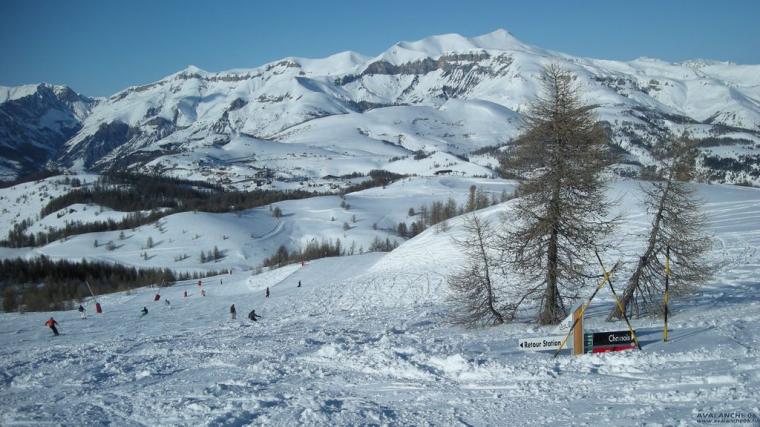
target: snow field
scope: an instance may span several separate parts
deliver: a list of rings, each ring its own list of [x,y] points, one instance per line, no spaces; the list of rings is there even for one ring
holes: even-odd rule
[[[552,328],[521,322],[488,329],[467,330],[450,323],[443,276],[462,262],[450,238],[461,232],[461,219],[451,220],[449,231],[430,229],[390,253],[323,259],[252,275],[247,270],[203,280],[204,298],[194,280],[161,290],[162,301],[152,302],[156,290],[148,288],[101,297],[105,313],[80,320],[76,311],[56,313],[63,335],[54,339],[42,324],[50,313],[1,314],[0,322],[0,424],[88,424],[95,420],[122,425],[360,425],[534,425],[539,424],[642,425],[695,425],[699,413],[735,411],[760,413],[758,365],[760,306],[757,272],[760,264],[760,191],[748,188],[699,185],[712,231],[721,243],[713,253],[730,261],[717,277],[690,300],[674,300],[670,342],[662,344],[660,319],[633,319],[644,350],[574,357],[518,351],[518,338],[553,335]],[[638,183],[622,180],[611,187],[611,198],[622,196],[619,211],[627,213],[617,236],[620,254],[635,252],[647,220],[638,204]],[[585,327],[592,331],[625,329],[623,322],[605,323],[612,297],[605,291],[589,309]],[[422,194],[433,188],[467,188],[469,182],[448,178],[417,184]],[[369,200],[392,195],[375,188],[346,198],[357,209]],[[509,202],[477,213],[493,219],[510,207]],[[252,307],[263,317],[254,324],[245,317]],[[231,303],[237,306],[238,320],[230,320],[228,310]],[[622,287],[625,272],[612,276],[617,289]],[[143,305],[151,311],[145,318],[138,317]],[[310,204],[313,215],[321,214],[318,204]],[[263,298],[268,286],[272,297]]]

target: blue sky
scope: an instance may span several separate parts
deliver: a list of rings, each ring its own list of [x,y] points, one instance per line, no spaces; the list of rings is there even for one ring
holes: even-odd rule
[[[504,27],[524,42],[574,55],[623,60],[646,56],[672,61],[694,58],[708,58],[750,64],[760,64],[760,1],[497,1],[457,1],[441,0],[433,2],[401,1],[258,1],[139,0],[120,1],[0,0],[0,86],[42,82],[67,84],[82,93],[94,96],[109,95],[125,87],[157,80],[192,64],[209,71],[254,67],[287,56],[321,57],[349,49],[368,55],[378,54],[399,40],[416,40],[433,34],[452,33],[475,36]]]

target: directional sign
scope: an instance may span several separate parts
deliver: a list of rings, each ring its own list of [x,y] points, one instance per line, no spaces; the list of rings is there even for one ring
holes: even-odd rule
[[[613,331],[609,332],[589,333],[584,334],[584,351],[587,353],[596,353],[628,350],[636,348],[636,346],[629,331]]]
[[[523,351],[533,351],[554,350],[558,349],[565,336],[554,336],[550,337],[544,337],[520,339],[518,342],[519,349]],[[572,340],[567,340],[564,347],[572,348]]]
[[[615,331],[609,332],[593,333],[593,346],[608,345],[616,345],[629,344],[633,343],[633,341],[629,331]]]

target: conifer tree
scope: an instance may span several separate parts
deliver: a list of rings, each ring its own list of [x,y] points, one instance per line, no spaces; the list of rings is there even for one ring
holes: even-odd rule
[[[504,245],[512,268],[523,276],[525,285],[510,303],[508,316],[513,317],[518,309],[527,302],[539,304],[538,320],[539,324],[555,324],[566,316],[569,301],[580,297],[580,292],[593,278],[597,270],[594,251],[601,249],[601,242],[612,230],[615,221],[607,219],[608,204],[605,198],[605,184],[600,174],[608,162],[606,146],[607,139],[592,112],[592,107],[581,102],[573,74],[555,65],[545,67],[542,76],[544,93],[531,107],[525,116],[526,131],[517,141],[510,164],[524,179],[519,187],[520,200],[514,205],[516,218],[509,218],[510,223],[517,223],[504,236]]]
[[[700,209],[701,201],[696,197],[694,185],[688,182],[694,178],[697,152],[695,143],[683,136],[672,143],[662,160],[663,166],[655,180],[642,188],[645,195],[644,204],[652,219],[645,247],[621,297],[621,305],[630,315],[658,314],[662,312],[662,300],[664,289],[666,251],[670,248],[670,292],[675,295],[684,294],[702,284],[712,276],[717,266],[705,258],[712,246],[712,241],[705,231],[706,219]],[[609,319],[623,317],[617,306],[610,314]]]
[[[498,248],[498,242],[493,228],[489,221],[471,214],[465,219],[464,226],[466,233],[465,237],[454,241],[462,248],[466,261],[465,266],[459,271],[447,277],[447,283],[451,291],[449,298],[454,305],[454,318],[458,322],[470,327],[496,325],[504,323],[505,319],[500,310],[499,304],[500,300],[497,295],[497,281],[503,271],[497,268],[499,264],[495,254]]]

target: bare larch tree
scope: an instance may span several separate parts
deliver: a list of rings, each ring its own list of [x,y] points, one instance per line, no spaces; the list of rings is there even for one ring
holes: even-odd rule
[[[595,277],[596,262],[594,251],[603,249],[602,241],[613,229],[615,221],[607,218],[608,206],[605,196],[605,183],[600,174],[609,161],[606,136],[592,112],[593,106],[582,104],[573,74],[555,65],[544,68],[542,76],[544,93],[531,107],[525,116],[526,131],[515,143],[509,167],[525,178],[518,190],[520,197],[515,205],[515,216],[507,219],[514,224],[503,236],[508,262],[513,270],[520,273],[525,280],[525,286],[517,297],[509,302],[507,317],[513,317],[518,309],[527,302],[539,303],[538,323],[543,324],[555,324],[566,316],[566,301],[580,298],[579,292]]]
[[[670,291],[675,295],[684,294],[702,284],[711,277],[717,265],[705,259],[712,246],[712,239],[705,233],[706,219],[700,208],[701,202],[695,195],[695,186],[689,182],[694,178],[696,157],[698,153],[693,142],[683,136],[671,144],[667,153],[661,159],[663,166],[659,173],[659,180],[642,187],[645,207],[652,220],[645,247],[621,297],[621,305],[630,315],[661,314],[663,307],[661,303],[664,290],[666,249],[670,246]],[[616,307],[609,315],[610,320],[622,317],[620,309]]]
[[[498,263],[495,253],[499,249],[496,234],[490,222],[472,214],[465,218],[464,227],[466,233],[464,239],[455,239],[456,243],[462,248],[466,258],[466,263],[461,270],[448,276],[446,280],[451,291],[449,298],[454,305],[455,313],[453,317],[455,321],[469,327],[498,325],[504,323],[504,318],[498,306],[499,302],[497,284],[500,274],[504,270],[497,270]]]

